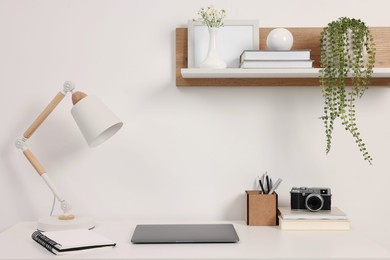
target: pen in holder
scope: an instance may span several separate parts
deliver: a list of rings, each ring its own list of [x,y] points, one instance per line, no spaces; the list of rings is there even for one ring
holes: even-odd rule
[[[250,191],[246,191],[246,221],[247,225],[258,226],[273,226],[278,225],[277,211],[278,205],[278,197],[277,193],[269,194],[264,194],[256,190],[252,190]]]

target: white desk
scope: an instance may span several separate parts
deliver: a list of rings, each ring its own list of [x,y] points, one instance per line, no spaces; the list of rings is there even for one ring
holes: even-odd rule
[[[176,244],[136,245],[129,242],[136,224],[141,224],[141,222],[124,221],[101,222],[96,226],[95,231],[108,237],[117,242],[117,247],[92,252],[61,256],[55,256],[31,239],[31,235],[35,229],[35,222],[22,222],[15,225],[0,234],[0,259],[133,259],[187,259],[241,259],[293,259],[340,259],[344,258],[355,259],[390,259],[390,252],[367,238],[355,230],[334,232],[330,231],[317,232],[299,231],[282,231],[277,227],[258,227],[248,226],[243,222],[215,222],[219,223],[233,223],[240,238],[240,242],[235,244]],[[143,222],[144,224],[153,223],[169,223],[168,222]],[[193,223],[191,222],[174,222],[178,223]]]

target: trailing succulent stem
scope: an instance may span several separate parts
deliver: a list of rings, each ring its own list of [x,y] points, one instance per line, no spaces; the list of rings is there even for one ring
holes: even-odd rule
[[[322,92],[324,99],[324,114],[321,118],[325,124],[326,144],[326,153],[330,152],[332,141],[332,135],[336,118],[340,118],[345,129],[350,132],[363,155],[363,156],[371,165],[372,159],[368,153],[356,124],[355,100],[362,97],[369,84],[375,61],[375,45],[370,30],[361,20],[342,17],[337,20],[330,23],[324,29],[321,34],[320,47],[321,57],[320,84],[322,88]],[[346,78],[350,76],[352,85],[350,89],[346,88]]]

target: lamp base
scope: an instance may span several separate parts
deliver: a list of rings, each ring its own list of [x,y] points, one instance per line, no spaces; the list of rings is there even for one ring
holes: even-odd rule
[[[62,220],[58,219],[58,216],[49,216],[51,217],[46,217],[38,219],[38,224],[37,229],[41,231],[56,231],[60,230],[77,229],[91,229],[95,227],[95,224],[93,220],[89,218],[81,217],[75,217],[74,219],[68,220]]]

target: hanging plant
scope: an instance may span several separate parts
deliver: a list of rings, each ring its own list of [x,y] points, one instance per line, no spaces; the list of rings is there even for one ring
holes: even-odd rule
[[[360,135],[356,122],[355,100],[362,97],[369,84],[375,61],[375,45],[370,30],[361,20],[342,17],[337,20],[330,23],[323,30],[321,34],[320,46],[321,58],[320,83],[325,104],[324,107],[324,114],[321,118],[325,124],[326,142],[326,153],[330,152],[335,119],[339,117],[346,130],[350,132],[363,155],[364,159],[371,164],[372,160]],[[347,77],[351,77],[351,88],[346,88],[346,81]]]

